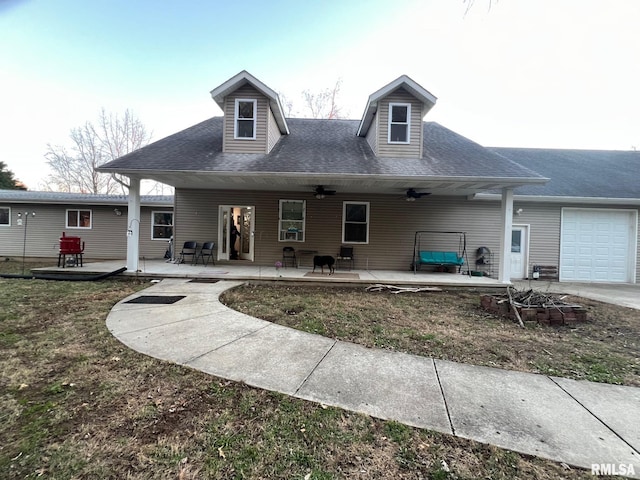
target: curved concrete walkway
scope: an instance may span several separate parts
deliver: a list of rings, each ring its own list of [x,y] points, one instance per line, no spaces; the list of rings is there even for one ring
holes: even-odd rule
[[[254,318],[227,308],[219,302],[219,294],[243,282],[193,283],[186,279],[167,279],[114,305],[107,319],[107,327],[120,341],[141,353],[188,366],[219,377],[313,401],[470,439],[588,469],[594,464],[633,465],[636,479],[640,477],[640,389],[572,380],[463,364],[394,352],[372,349],[299,331]],[[183,297],[171,305],[126,303],[139,296]]]

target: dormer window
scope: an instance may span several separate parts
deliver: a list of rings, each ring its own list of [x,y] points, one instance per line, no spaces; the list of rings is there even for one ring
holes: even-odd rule
[[[257,100],[253,99],[235,99],[235,122],[234,139],[256,139],[256,122]]]
[[[402,103],[389,103],[389,110],[388,143],[400,143],[405,144],[410,143],[410,129],[411,105]]]

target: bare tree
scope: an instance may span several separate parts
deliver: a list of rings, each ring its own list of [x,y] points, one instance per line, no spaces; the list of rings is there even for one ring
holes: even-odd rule
[[[49,175],[46,181],[46,188],[56,191],[111,194],[127,192],[128,185],[124,177],[96,172],[96,168],[105,163],[142,147],[149,143],[151,137],[143,123],[128,110],[121,116],[107,112],[102,108],[96,125],[87,121],[83,126],[72,129],[70,134],[71,144],[70,150],[63,146],[49,144],[45,157],[53,173]]]
[[[310,92],[308,89],[302,92],[306,107],[312,118],[337,119],[343,118],[341,112],[341,108],[338,103],[338,97],[343,79],[338,79],[333,87],[328,88],[316,93]]]

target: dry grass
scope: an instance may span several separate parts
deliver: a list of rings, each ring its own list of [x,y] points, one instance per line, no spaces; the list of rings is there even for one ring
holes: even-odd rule
[[[55,282],[0,279],[3,306],[0,310],[0,467],[3,479],[45,478],[54,479],[96,478],[105,479],[237,479],[246,478],[329,479],[338,478],[371,479],[560,479],[585,479],[593,477],[582,470],[567,470],[558,464],[450,436],[383,421],[222,380],[203,373],[141,355],[123,346],[107,331],[104,321],[111,307],[122,298],[146,286],[142,283],[117,281],[89,282]]]
[[[344,288],[248,284],[226,292],[222,299],[228,306],[248,314],[287,326],[370,347],[382,348],[453,361],[602,382],[640,386],[640,311],[580,298],[568,299],[587,307],[589,321],[579,325],[556,327],[529,325],[523,329],[511,321],[496,317],[480,309],[480,291],[466,289],[454,289],[450,291],[396,294],[383,292],[370,293],[361,288]]]

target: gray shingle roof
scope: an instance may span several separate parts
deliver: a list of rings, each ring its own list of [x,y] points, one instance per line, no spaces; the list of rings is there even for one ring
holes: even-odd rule
[[[433,122],[424,123],[424,153],[421,159],[376,157],[364,138],[356,136],[359,120],[349,120],[287,119],[291,134],[282,137],[270,154],[250,154],[222,153],[222,117],[214,117],[103,165],[100,170],[107,171],[157,170],[174,171],[228,172],[369,175],[391,176],[464,177],[541,178],[537,174]]]
[[[89,194],[76,193],[56,192],[25,191],[19,190],[0,190],[0,202],[35,203],[54,203],[75,204],[98,205],[126,205],[128,202],[128,196],[124,195]],[[142,195],[140,204],[144,205],[173,206],[173,196],[156,196]]]
[[[640,199],[640,183],[637,178],[640,173],[640,152],[629,151],[580,150],[558,149],[511,148],[501,148],[493,147],[489,149],[551,179],[546,185],[528,185],[516,188],[514,193],[518,195],[529,195],[634,199]]]

